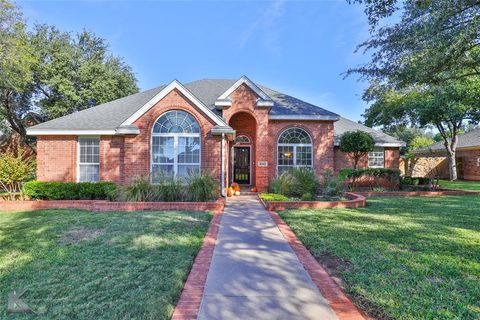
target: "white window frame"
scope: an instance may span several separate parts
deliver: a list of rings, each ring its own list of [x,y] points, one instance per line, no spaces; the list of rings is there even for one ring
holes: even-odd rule
[[[99,171],[98,169],[99,175],[99,179],[96,181],[91,181],[93,182],[97,182],[101,181],[101,171],[100,173],[101,165],[100,167],[101,159],[101,155],[100,136],[78,136],[77,139],[77,168],[76,181],[81,183],[80,178],[80,169],[81,165],[98,165]],[[81,149],[80,140],[82,140],[83,139],[98,139],[99,149],[99,160],[98,164],[94,163],[81,163],[81,158],[80,153]]]
[[[373,151],[368,153],[368,167],[371,168],[384,168],[385,166],[385,148],[381,147],[375,147]],[[372,165],[370,164],[371,160],[374,161],[380,159],[381,157],[382,161],[382,165]],[[383,155],[380,157],[381,156],[377,155],[381,153]]]
[[[309,168],[314,169],[314,159],[313,155],[314,153],[313,144],[313,140],[311,136],[307,131],[302,128],[295,127],[291,127],[282,131],[277,140],[276,153],[276,171],[278,176],[280,167],[303,168]],[[280,139],[284,133],[288,130],[293,128],[298,129],[303,131],[307,134],[310,139],[311,143],[310,144],[292,143],[279,143]],[[293,166],[279,165],[279,147],[293,147]],[[297,147],[311,147],[311,165],[297,165]]]
[[[178,174],[178,166],[185,165],[195,165],[199,167],[199,172],[201,172],[202,154],[202,149],[201,128],[196,118],[190,113],[186,111],[178,109],[187,113],[194,118],[198,125],[200,129],[200,133],[157,133],[153,132],[155,125],[160,118],[164,115],[170,111],[174,111],[177,109],[172,109],[162,114],[156,119],[152,128],[151,136],[150,141],[150,175],[152,180],[152,176],[153,170],[154,165],[173,165],[174,178],[176,179]],[[178,141],[180,137],[190,137],[199,139],[199,163],[178,163]],[[173,137],[174,141],[174,163],[166,163],[154,162],[153,143],[153,137]],[[156,182],[150,181],[154,184],[159,184]]]

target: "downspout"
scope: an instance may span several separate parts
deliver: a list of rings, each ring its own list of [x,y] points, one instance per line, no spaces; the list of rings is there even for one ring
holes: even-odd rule
[[[226,198],[225,189],[225,150],[224,145],[225,133],[222,133],[221,144],[221,195]]]

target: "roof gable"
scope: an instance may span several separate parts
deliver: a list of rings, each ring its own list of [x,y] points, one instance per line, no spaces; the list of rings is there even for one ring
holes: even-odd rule
[[[211,119],[216,125],[223,126],[228,126],[220,117],[213,113],[211,109],[207,107],[207,106],[188,90],[177,80],[174,80],[162,90],[153,97],[139,109],[121,124],[120,126],[126,126],[131,125],[150,109],[158,102],[166,96],[167,94],[176,89],[180,92]]]

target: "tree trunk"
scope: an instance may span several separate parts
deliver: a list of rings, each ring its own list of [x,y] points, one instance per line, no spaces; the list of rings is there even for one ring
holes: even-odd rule
[[[456,160],[456,152],[454,151],[448,153],[449,170],[450,180],[453,181],[458,179],[457,175]]]

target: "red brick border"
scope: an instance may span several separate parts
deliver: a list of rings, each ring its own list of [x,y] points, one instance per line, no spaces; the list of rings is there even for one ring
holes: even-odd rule
[[[366,200],[364,196],[356,193],[347,192],[346,195],[350,200],[338,201],[268,201],[264,202],[261,198],[260,200],[264,206],[268,211],[279,211],[289,209],[297,209],[320,208],[326,209],[335,208],[357,208],[366,206]]]
[[[221,211],[216,211],[213,217],[206,235],[204,239],[202,247],[196,257],[193,265],[172,316],[172,320],[195,320],[198,314],[207,278],[208,273],[213,255],[215,244],[219,229],[221,219],[223,212]]]
[[[207,211],[223,211],[225,203],[225,199],[221,198],[216,201],[208,202],[114,202],[102,200],[49,200],[27,201],[0,201],[0,211],[25,211],[47,209],[78,209],[94,211],[145,211],[174,210]]]
[[[444,190],[430,191],[396,191],[374,192],[358,192],[356,193],[366,197],[389,196],[399,196],[404,197],[419,196],[423,196],[427,197],[432,196],[444,196],[467,195],[480,195],[480,192],[474,191],[459,190],[443,189]]]
[[[322,294],[328,302],[340,320],[362,320],[366,319],[361,312],[345,294],[342,290],[321,265],[316,260],[302,243],[291,229],[275,211],[268,211],[285,238],[296,254],[299,259]]]

